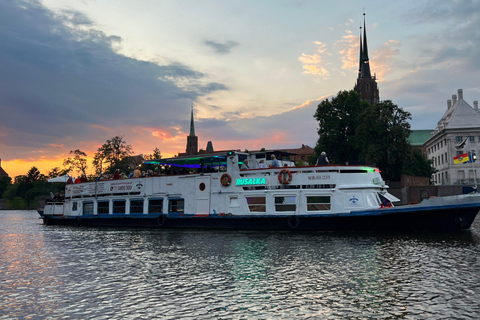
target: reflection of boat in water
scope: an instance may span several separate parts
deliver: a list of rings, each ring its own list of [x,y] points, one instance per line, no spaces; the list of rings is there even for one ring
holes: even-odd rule
[[[182,157],[146,162],[147,165],[158,165],[172,169],[168,174],[142,178],[101,181],[66,185],[64,202],[46,203],[43,212],[44,224],[86,225],[93,226],[121,226],[163,228],[206,228],[288,230],[292,229],[311,230],[452,230],[469,229],[480,208],[480,193],[428,199],[419,204],[394,207],[391,202],[400,201],[389,193],[378,169],[364,166],[324,166],[294,167],[292,162],[281,161],[282,168],[255,168],[260,160],[267,160],[267,153],[255,153],[226,152],[190,157]],[[250,169],[241,172],[239,168],[245,159],[249,160]]]

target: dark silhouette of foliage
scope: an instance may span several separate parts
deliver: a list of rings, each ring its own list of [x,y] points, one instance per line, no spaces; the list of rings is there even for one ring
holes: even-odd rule
[[[387,180],[399,180],[402,173],[420,176],[431,177],[433,171],[430,162],[414,151],[408,141],[410,133],[410,125],[407,121],[412,119],[410,113],[405,111],[388,99],[373,106],[362,100],[359,94],[352,90],[339,92],[337,96],[323,101],[319,104],[314,116],[319,122],[319,137],[315,150],[315,155],[309,158],[309,163],[313,164],[316,158],[322,151],[326,151],[331,164],[362,163],[378,167],[382,172],[382,176]]]
[[[340,91],[337,95],[330,100],[326,99],[319,104],[314,117],[319,123],[319,127],[318,131],[319,137],[315,150],[316,157],[323,151],[326,151],[329,159],[330,163],[343,164],[347,162],[358,161],[360,152],[359,142],[356,136],[356,131],[359,121],[359,116],[369,105],[364,101],[362,101],[360,95],[356,92],[352,90],[350,91]]]
[[[74,156],[64,160],[63,165],[65,168],[66,166],[67,173],[71,172],[72,170],[76,170],[82,173],[82,174],[86,174],[86,169],[88,168],[87,161],[86,157],[87,157],[86,153],[78,149],[70,151],[70,153]]]
[[[94,156],[93,164],[95,169],[96,174],[99,175],[105,172],[113,174],[116,169],[126,171],[129,165],[126,159],[133,153],[132,146],[127,144],[123,139],[123,137],[116,136],[108,140],[100,147],[98,149]]]
[[[391,180],[400,180],[404,165],[410,157],[411,151],[411,144],[407,141],[411,131],[410,124],[406,121],[411,119],[410,113],[405,111],[394,104],[390,100],[386,100],[375,105],[367,107],[359,116],[359,124],[356,131],[359,145],[361,148],[360,158],[368,163],[374,163],[382,172],[384,179]]]

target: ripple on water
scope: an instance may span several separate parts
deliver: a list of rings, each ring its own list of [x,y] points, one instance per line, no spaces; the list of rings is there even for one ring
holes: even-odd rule
[[[167,230],[113,229],[42,226],[33,211],[0,212],[0,296],[0,318],[63,319],[158,319],[300,319],[317,318],[326,319],[351,318],[394,319],[398,318],[419,319],[438,318],[476,319],[480,314],[478,303],[480,297],[479,224],[477,220],[471,231],[453,234],[412,233],[408,234],[336,233],[315,232],[311,233]]]

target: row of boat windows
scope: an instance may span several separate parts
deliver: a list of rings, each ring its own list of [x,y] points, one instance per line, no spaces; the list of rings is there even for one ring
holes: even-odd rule
[[[305,185],[300,185],[288,184],[290,185],[272,186],[244,186],[243,189],[246,190],[262,190],[281,189],[335,189],[336,185],[337,184],[327,184]]]
[[[163,213],[164,199],[151,199],[147,200],[147,212],[145,212],[145,199],[131,199],[128,205],[130,214],[154,214]],[[168,199],[168,211],[171,213],[184,213],[184,199]],[[125,214],[127,211],[127,201],[123,199],[112,200],[112,212],[115,214]],[[110,201],[106,200],[97,202],[97,214],[110,214]],[[83,204],[82,214],[86,215],[94,215],[94,202],[86,201]],[[79,210],[79,202],[72,202],[72,211],[76,211]]]
[[[307,196],[306,199],[307,208],[307,212],[327,211],[331,210],[331,196]],[[295,212],[297,208],[297,196],[294,195],[290,196],[275,196],[274,198],[275,212]],[[248,206],[250,213],[259,212],[266,212],[267,205],[266,196],[247,196],[246,199]]]
[[[145,212],[145,200],[141,199],[134,199],[129,201],[129,213],[134,215],[137,214],[156,214],[163,213],[164,199],[147,199],[147,212]],[[327,211],[331,210],[331,196],[307,196],[306,199],[307,212]],[[295,212],[297,209],[297,196],[293,195],[289,196],[274,196],[274,206],[276,212]],[[245,198],[250,213],[256,213],[267,212],[267,203],[266,196],[247,196]],[[168,213],[184,213],[185,203],[184,199],[168,199]],[[112,200],[111,206],[113,214],[125,214],[127,211],[127,201],[123,199],[118,200]],[[97,201],[97,214],[110,214],[110,201]],[[83,202],[82,215],[94,215],[94,202],[87,201]],[[238,207],[238,197],[234,196],[229,199],[231,207]],[[72,211],[79,211],[79,202],[72,202]]]

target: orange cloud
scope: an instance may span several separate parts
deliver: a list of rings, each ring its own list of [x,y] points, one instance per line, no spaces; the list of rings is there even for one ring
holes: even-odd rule
[[[386,76],[392,71],[391,66],[393,65],[397,55],[401,52],[399,48],[400,44],[399,41],[393,40],[389,40],[383,44],[381,48],[373,52],[373,57],[370,61],[371,65],[371,69],[377,76],[377,81],[380,82],[385,81]]]
[[[348,34],[343,36],[339,43],[344,47],[339,52],[341,56],[342,64],[342,69],[347,69],[358,68],[359,43],[359,37],[351,34],[351,32],[346,32],[350,34]]]
[[[63,158],[61,159],[49,158],[51,159],[43,159],[32,159],[28,160],[22,159],[17,159],[9,161],[2,161],[1,163],[2,167],[8,174],[13,180],[16,176],[22,175],[26,175],[31,168],[34,167],[38,168],[41,173],[46,175],[52,168],[57,167],[63,168]]]
[[[310,55],[304,53],[297,59],[303,63],[303,68],[304,70],[303,74],[308,74],[324,76],[328,76],[329,74],[328,70],[321,64],[325,64],[324,63],[320,55],[321,54],[326,53],[326,49],[324,44],[318,41],[313,42],[318,46],[317,53],[316,54]]]
[[[323,96],[317,99],[308,100],[302,104],[294,107],[290,110],[292,111],[294,110],[303,108],[309,106],[311,103],[321,101],[331,96],[332,95],[326,95],[328,96]]]

